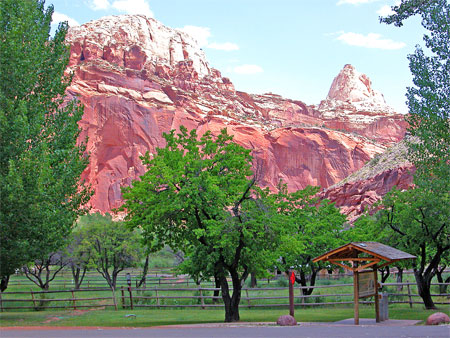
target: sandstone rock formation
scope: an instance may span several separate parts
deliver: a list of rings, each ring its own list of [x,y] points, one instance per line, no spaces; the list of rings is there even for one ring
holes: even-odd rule
[[[210,67],[203,52],[188,34],[166,27],[155,20],[141,16],[124,15],[104,18],[70,29],[67,38],[71,48],[69,71],[75,73],[72,84],[67,91],[69,98],[78,98],[86,107],[81,123],[82,131],[80,142],[88,138],[87,150],[90,155],[90,163],[83,176],[96,190],[90,202],[94,210],[105,212],[121,205],[121,188],[146,171],[138,157],[165,145],[161,134],[182,125],[188,128],[197,128],[200,133],[210,130],[214,133],[225,127],[241,145],[253,150],[254,166],[260,185],[275,188],[281,178],[287,183],[290,190],[300,189],[309,184],[325,187],[333,185],[361,167],[372,158],[403,137],[405,127],[401,116],[388,108],[380,95],[370,89],[370,81],[366,76],[358,75],[352,66],[346,66],[333,84],[327,99],[317,107],[307,105],[301,101],[286,99],[274,94],[254,95],[236,91],[230,79],[223,77],[219,71]]]
[[[340,208],[342,213],[346,215],[351,224],[368,208],[375,203],[381,200],[383,196],[395,186],[400,190],[412,188],[413,180],[412,174],[416,171],[412,165],[406,165],[400,167],[386,170],[373,177],[348,183],[328,189],[321,193],[319,197],[328,199],[335,203]]]
[[[351,65],[347,64],[333,81],[330,89],[327,98],[320,103],[318,107],[325,126],[330,128],[351,131],[383,143],[394,144],[402,139],[407,125],[402,116],[394,113],[393,109],[387,105],[382,94],[372,89],[371,80],[364,74],[360,73]]]

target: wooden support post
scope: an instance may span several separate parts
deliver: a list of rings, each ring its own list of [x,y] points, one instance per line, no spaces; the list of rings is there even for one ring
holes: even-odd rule
[[[76,310],[76,300],[75,295],[73,289],[71,292],[72,296],[73,306],[74,310]]]
[[[295,276],[293,270],[291,273],[290,271],[289,282],[289,313],[293,318],[294,316],[294,288]]]
[[[378,271],[376,266],[374,266],[373,269],[374,275],[375,293],[375,306],[376,322],[379,323],[380,321],[380,306],[378,290],[378,276],[377,271]]]
[[[159,307],[160,303],[158,295],[158,291],[156,288],[155,292],[156,296],[156,302],[159,309]]]
[[[2,296],[2,292],[0,292],[0,312],[3,312],[3,303]]]
[[[412,300],[411,291],[409,283],[407,285],[408,292],[409,304],[410,308],[414,307],[413,306]]]
[[[122,307],[124,310],[125,306],[125,299],[124,292],[124,288],[125,287],[121,286],[121,299]]]
[[[353,278],[354,282],[354,323],[355,325],[359,325],[359,274],[357,270],[356,269],[358,264],[357,262],[353,262],[353,267],[355,268],[353,272],[354,274]]]
[[[128,288],[130,301],[130,306],[132,310],[133,308],[133,303],[132,290],[130,285]]]

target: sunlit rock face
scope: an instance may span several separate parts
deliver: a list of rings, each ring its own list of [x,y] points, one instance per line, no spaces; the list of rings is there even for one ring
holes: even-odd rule
[[[70,29],[67,38],[71,53],[68,70],[74,74],[73,81],[67,92],[70,98],[76,97],[85,105],[80,142],[87,138],[87,150],[90,155],[90,164],[82,176],[96,191],[90,202],[93,210],[105,212],[122,205],[121,186],[127,186],[146,171],[139,157],[148,152],[155,153],[156,148],[165,146],[162,133],[184,126],[198,129],[200,135],[209,129],[215,134],[225,127],[236,142],[252,150],[259,185],[275,189],[280,180],[286,182],[291,191],[310,185],[330,186],[351,174],[374,156],[384,151],[389,145],[403,137],[405,126],[401,115],[392,112],[380,95],[370,90],[370,81],[364,74],[362,82],[368,84],[364,90],[357,82],[358,90],[369,95],[369,101],[364,101],[365,94],[358,94],[342,81],[335,79],[327,99],[317,107],[308,105],[299,100],[291,100],[272,93],[257,95],[237,91],[231,81],[209,65],[203,52],[193,38],[181,31],[164,26],[156,20],[137,15],[107,17]],[[343,72],[355,73],[353,67],[345,66]],[[353,108],[341,108],[340,101]],[[347,82],[355,81],[349,74]]]
[[[395,186],[401,190],[410,189],[413,185],[413,174],[416,170],[410,163],[402,166],[384,171],[371,178],[347,183],[326,190],[320,193],[320,197],[328,199],[335,203],[347,217],[351,223],[357,219],[360,215],[366,211],[374,211],[369,207],[381,200],[383,196]]]
[[[372,89],[371,80],[364,74],[360,73],[351,65],[345,65],[333,81],[326,99],[321,102],[318,107],[325,126],[331,128],[344,130],[357,133],[386,144],[394,144],[402,139],[407,125],[402,115],[395,113],[391,107],[387,105],[382,94]]]

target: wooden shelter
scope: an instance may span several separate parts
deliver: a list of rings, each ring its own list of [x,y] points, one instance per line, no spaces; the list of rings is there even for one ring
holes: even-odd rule
[[[313,259],[313,262],[324,261],[328,261],[333,264],[340,266],[347,270],[352,271],[354,275],[354,297],[355,325],[359,325],[359,298],[375,296],[376,323],[380,321],[377,272],[377,269],[401,260],[408,259],[415,259],[415,256],[389,246],[376,242],[352,242],[338,248],[332,250]],[[372,270],[364,270],[368,268],[372,268]]]

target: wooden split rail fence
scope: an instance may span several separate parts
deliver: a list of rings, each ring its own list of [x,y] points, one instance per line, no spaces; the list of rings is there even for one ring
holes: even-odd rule
[[[29,309],[39,310],[48,309],[74,309],[102,307],[107,308],[158,308],[172,307],[179,308],[198,307],[203,309],[213,307],[223,307],[221,295],[214,296],[214,292],[219,293],[220,289],[204,287],[194,288],[135,288],[122,286],[120,289],[112,290],[108,288],[50,291],[34,291],[6,292],[0,293],[0,311],[10,310]],[[320,290],[311,295],[303,295],[301,290],[309,287],[295,286],[295,306],[319,306],[353,304],[353,292],[343,293],[321,292],[325,289],[352,287],[352,284],[336,284],[334,285],[317,285],[312,288]],[[265,287],[263,288],[243,288],[240,306],[249,308],[258,307],[285,307],[289,306],[288,287],[277,288]],[[403,286],[407,293],[389,292],[389,303],[406,303],[411,307],[415,304],[423,304],[417,294],[412,291],[416,284],[412,283],[385,283],[382,287],[398,287]],[[434,304],[450,305],[450,294],[432,294],[433,297],[440,297]],[[435,283],[434,285],[450,285],[450,283]],[[359,303],[373,304],[373,300]],[[57,298],[51,298],[54,294]]]

